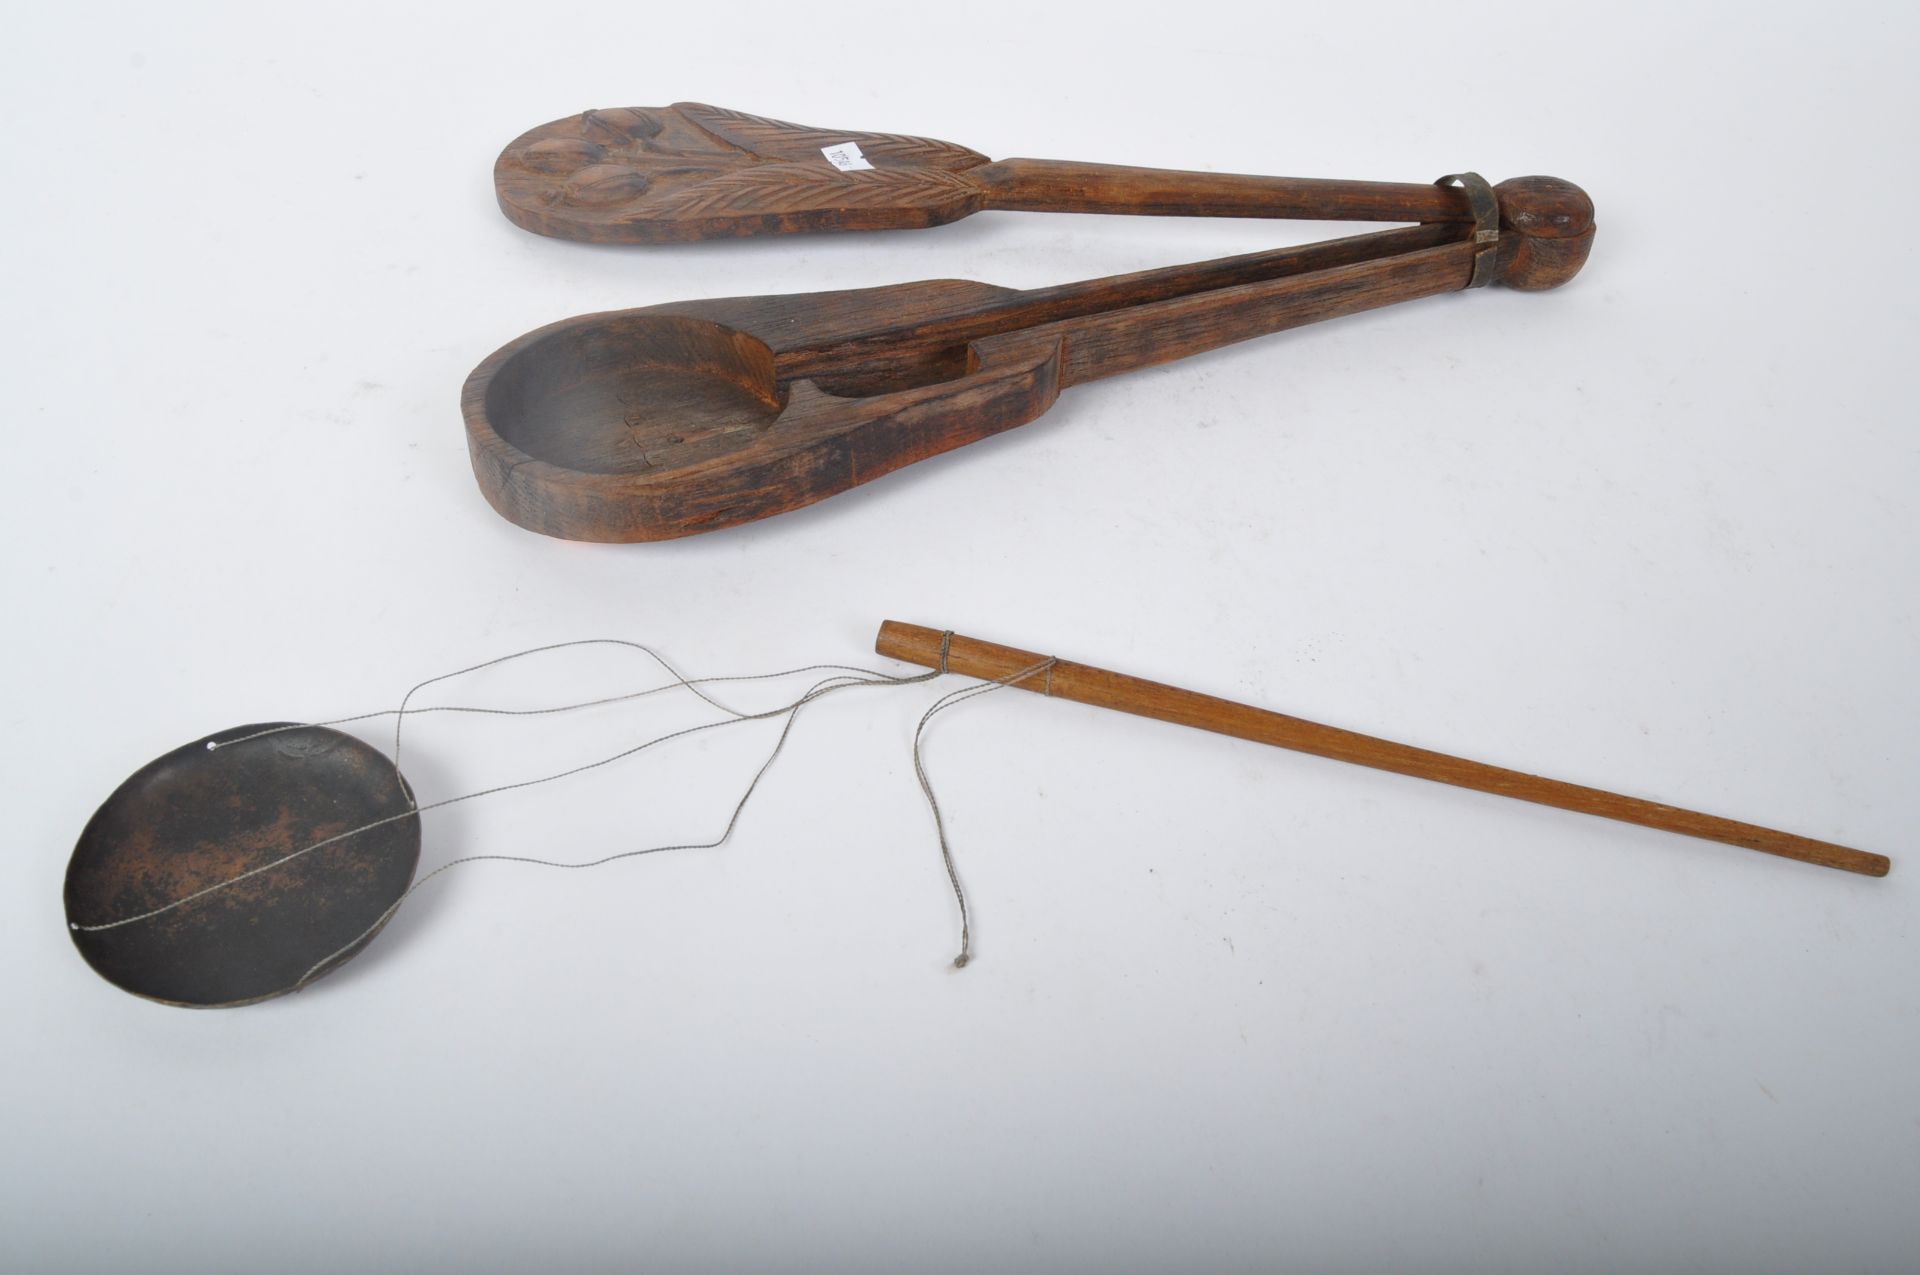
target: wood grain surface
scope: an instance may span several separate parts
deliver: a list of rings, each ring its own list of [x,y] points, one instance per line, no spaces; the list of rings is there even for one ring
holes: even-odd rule
[[[1461,189],[1439,185],[1258,176],[1020,158],[995,162],[967,147],[915,135],[811,127],[697,102],[666,106],[591,110],[534,128],[508,144],[495,163],[494,182],[501,210],[517,225],[548,236],[605,243],[664,243],[765,234],[927,227],[992,210],[1401,222],[1473,222],[1468,200]],[[1562,182],[1549,202],[1541,189],[1518,228],[1537,238],[1578,239],[1591,232],[1592,205],[1578,189]],[[824,152],[852,144],[867,167],[842,170]]]
[[[525,334],[481,362],[463,388],[463,409],[476,479],[495,509],[521,526],[557,537],[599,541],[653,541],[733,526],[816,502],[911,464],[1031,421],[1067,387],[1306,324],[1466,287],[1475,276],[1476,254],[1495,251],[1494,281],[1531,290],[1562,284],[1584,261],[1592,227],[1569,239],[1503,233],[1495,250],[1475,241],[1472,223],[1441,221],[1320,243],[1025,292],[954,279],[846,291],[718,299],[580,316]],[[1505,216],[1551,220],[1568,184],[1537,177],[1495,187]]]
[[[1676,833],[1869,876],[1886,876],[1891,866],[1886,856],[1646,800],[1550,779],[1382,739],[1094,667],[890,619],[881,625],[874,649],[883,656],[986,680],[1010,679],[1044,664],[1044,671],[1008,683],[1018,689],[1200,729],[1348,763]]]

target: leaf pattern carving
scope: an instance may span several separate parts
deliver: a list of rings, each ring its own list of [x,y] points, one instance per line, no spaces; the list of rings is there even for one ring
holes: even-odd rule
[[[855,208],[908,208],[951,212],[956,216],[973,210],[981,196],[978,186],[963,174],[936,168],[878,168],[843,173],[823,163],[818,165],[795,163],[762,163],[716,176],[674,193],[652,206],[651,214],[665,218],[800,213]]]
[[[989,163],[988,157],[957,144],[913,135],[821,129],[699,103],[678,103],[672,108],[696,126],[733,145],[765,158],[798,160],[817,158],[823,148],[845,142],[856,142],[867,157],[941,170],[962,170]]]

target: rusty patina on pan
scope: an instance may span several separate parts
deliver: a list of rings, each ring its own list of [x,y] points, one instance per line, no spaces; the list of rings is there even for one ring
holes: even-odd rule
[[[69,862],[64,901],[70,927],[100,925],[144,914],[349,830],[392,817],[390,821],[144,920],[105,929],[71,928],[76,947],[97,973],[128,992],[166,1003],[202,1007],[243,1005],[283,994],[336,967],[363,947],[411,882],[419,854],[419,822],[407,786],[392,761],[359,739],[325,727],[302,726],[228,744],[285,723],[236,727],[177,749],[142,767],[115,791],[88,822]]]

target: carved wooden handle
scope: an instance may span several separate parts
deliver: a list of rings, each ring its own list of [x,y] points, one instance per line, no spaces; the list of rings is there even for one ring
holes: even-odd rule
[[[968,172],[986,190],[988,209],[1004,210],[1151,215],[1408,222],[1464,222],[1473,220],[1464,191],[1458,188],[1419,184],[1278,177],[1144,168],[1015,157]]]
[[[1381,739],[1057,658],[1040,671],[1012,684],[1015,688],[1201,729],[1349,763],[1759,851],[1812,864],[1877,877],[1887,875],[1891,862],[1885,856],[1605,791],[1544,778]],[[882,624],[874,646],[879,655],[986,680],[1009,679],[1046,662],[1047,656],[895,621]]]
[[[660,243],[783,233],[925,227],[950,222],[984,209],[1151,215],[1461,223],[1475,220],[1464,191],[1440,185],[1250,176],[1032,159],[999,161],[954,143],[903,134],[816,128],[699,103],[683,102],[670,107],[598,110],[539,126],[511,142],[496,161],[494,179],[501,210],[515,223],[542,234],[597,242]],[[1562,241],[1583,261],[1592,226],[1592,204],[1576,186],[1549,178],[1522,178],[1499,186],[1503,224],[1527,239]]]

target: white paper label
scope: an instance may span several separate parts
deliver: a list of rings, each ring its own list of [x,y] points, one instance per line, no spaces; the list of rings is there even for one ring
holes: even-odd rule
[[[848,142],[822,148],[822,153],[835,168],[841,171],[869,170],[873,167],[862,154],[858,144],[853,142]]]

